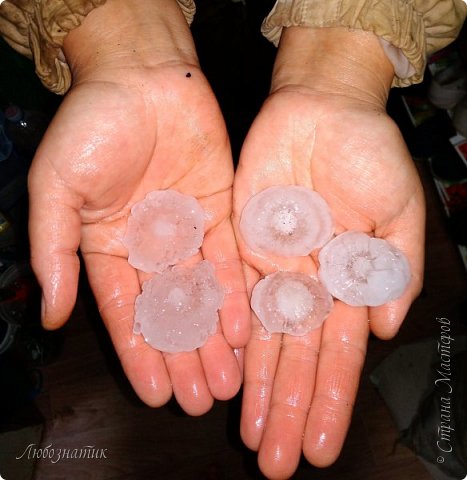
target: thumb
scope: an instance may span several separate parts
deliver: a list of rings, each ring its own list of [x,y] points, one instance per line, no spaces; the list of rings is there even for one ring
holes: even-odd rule
[[[76,301],[79,269],[79,259],[77,254],[80,238],[81,221],[79,212],[82,204],[82,199],[68,188],[51,164],[47,155],[47,145],[41,146],[31,168],[29,176],[29,200],[30,204],[29,221],[29,230],[31,250],[31,264],[42,290],[42,322],[44,327],[48,329],[54,329],[63,325],[69,317]]]

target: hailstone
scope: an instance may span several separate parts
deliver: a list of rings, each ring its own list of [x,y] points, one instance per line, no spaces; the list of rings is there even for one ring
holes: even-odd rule
[[[285,333],[296,336],[301,336],[321,326],[331,310],[333,305],[332,297],[318,280],[303,273],[287,272],[279,271],[267,276],[256,284],[252,292],[251,305],[253,310],[264,327],[270,332],[276,332]]]
[[[172,352],[192,351],[202,346],[211,334],[215,333],[219,316],[217,311],[222,307],[224,295],[222,287],[218,282],[215,276],[213,264],[205,260],[191,267],[177,266],[169,268],[162,273],[143,283],[142,292],[136,299],[135,306],[135,314],[134,333],[143,335],[145,341],[153,347],[164,352]]]
[[[337,236],[321,249],[318,257],[320,265],[318,274],[321,281],[333,296],[349,305],[356,306],[378,306],[400,297],[404,292],[411,278],[410,267],[404,253],[383,239],[371,237],[363,232],[347,231]]]
[[[270,187],[253,196],[244,207],[240,222],[240,230],[245,241],[251,250],[283,256],[306,256],[313,250],[322,246],[333,236],[334,226],[329,207],[323,198],[316,192],[302,186],[289,185]]]
[[[171,190],[157,190],[149,193],[145,199],[135,204],[132,208],[123,242],[129,253],[128,262],[136,268],[148,273],[161,272],[168,267],[197,253],[202,243],[204,235],[204,212],[196,198]]]

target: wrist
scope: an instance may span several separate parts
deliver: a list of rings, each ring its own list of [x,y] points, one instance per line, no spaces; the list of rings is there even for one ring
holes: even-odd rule
[[[359,30],[352,31],[344,27],[330,28],[289,27],[283,30],[273,71],[271,92],[286,88],[304,88],[313,92],[348,96],[363,101],[385,106],[394,75],[393,66],[385,54],[377,37],[372,33]]]
[[[190,30],[183,14],[175,0],[108,0],[105,4],[91,11],[80,26],[70,32],[64,40],[63,51],[72,72],[74,82],[87,78],[101,75],[106,72],[121,68],[152,67],[163,64],[185,63],[199,65]]]

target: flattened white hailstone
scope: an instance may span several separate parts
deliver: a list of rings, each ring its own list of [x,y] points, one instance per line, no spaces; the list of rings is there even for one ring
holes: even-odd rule
[[[296,336],[301,336],[320,326],[331,311],[333,304],[332,298],[323,285],[313,278],[302,273],[284,272],[277,272],[267,276],[256,284],[252,292],[251,305],[255,313],[268,332],[281,332]]]
[[[222,305],[224,296],[223,291],[214,274],[214,267],[210,262],[205,260],[191,267],[175,266],[143,283],[142,292],[137,298],[135,304],[135,314],[134,333],[143,335],[145,341],[158,350],[166,352],[178,352],[195,350],[204,344],[209,336],[217,330],[218,312]]]
[[[410,268],[404,253],[383,239],[371,237],[361,232],[348,231],[337,236],[324,247],[319,254],[320,267],[319,272],[320,279],[332,295],[347,304],[354,306],[378,306],[400,297],[406,289],[411,277]]]
[[[129,252],[128,262],[133,266],[147,273],[160,272],[172,265],[197,253],[202,243],[204,235],[204,213],[202,208],[195,198],[172,190],[151,191],[144,200],[135,204],[132,208],[123,242]]]
[[[302,186],[288,185],[290,186],[276,186],[265,189],[252,197],[247,203],[242,213],[240,223],[240,230],[248,246],[254,251],[262,251],[282,256],[306,256],[314,249],[322,246],[333,236],[334,226],[329,207],[323,198],[316,192]]]

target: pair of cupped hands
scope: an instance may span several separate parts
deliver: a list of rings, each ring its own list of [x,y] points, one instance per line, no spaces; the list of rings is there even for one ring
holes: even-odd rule
[[[270,478],[284,478],[294,473],[302,452],[310,463],[326,467],[338,457],[350,422],[370,331],[384,340],[394,336],[421,284],[424,236],[424,200],[419,180],[399,131],[384,111],[393,71],[374,35],[338,29],[289,28],[283,32],[273,73],[271,92],[249,130],[235,175],[228,135],[216,100],[199,66],[189,30],[175,1],[112,0],[91,12],[82,24],[65,38],[64,52],[73,74],[73,85],[63,101],[38,150],[30,172],[30,228],[32,264],[43,290],[42,317],[45,328],[58,328],[66,322],[75,303],[80,265],[76,251],[80,249],[99,309],[129,381],[141,399],[152,407],[162,406],[174,395],[183,409],[192,416],[207,413],[215,399],[231,399],[243,385],[243,403],[240,430],[245,445],[258,452],[260,469]],[[242,209],[250,197],[270,185],[303,185],[319,192],[330,205],[337,232],[358,229],[386,239],[407,253],[413,278],[403,298],[378,308],[350,307],[338,301],[323,326],[302,337],[267,333],[249,308],[249,293],[260,277],[281,269],[316,274],[316,257],[276,258],[253,254],[245,245],[237,228]],[[200,258],[210,259],[226,292],[217,332],[197,351],[174,354],[158,352],[132,333],[135,301],[145,277],[127,263],[128,252],[121,243],[131,206],[153,190],[170,188],[198,198],[208,217]]]

